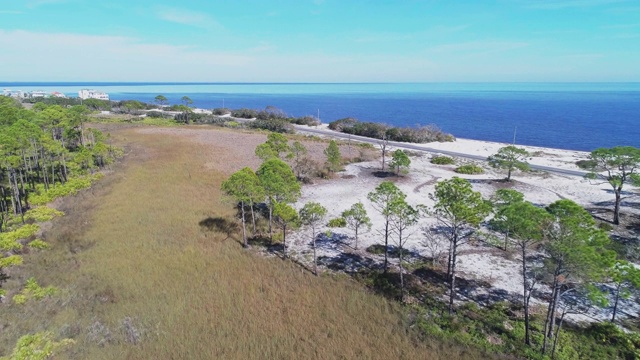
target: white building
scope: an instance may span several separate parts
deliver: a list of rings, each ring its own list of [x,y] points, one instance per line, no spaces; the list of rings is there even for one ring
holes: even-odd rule
[[[51,93],[52,98],[53,97],[60,98],[66,98],[66,96],[62,93],[55,91]]]
[[[39,90],[35,90],[30,93],[30,97],[35,98],[42,97],[40,98],[48,97],[48,95],[45,91]]]
[[[83,89],[78,92],[80,99],[88,99],[109,100],[109,95],[106,93],[98,91],[91,89]]]
[[[24,92],[20,90],[17,90],[3,89],[2,95],[4,96],[16,98],[23,98],[27,97],[27,93]]]

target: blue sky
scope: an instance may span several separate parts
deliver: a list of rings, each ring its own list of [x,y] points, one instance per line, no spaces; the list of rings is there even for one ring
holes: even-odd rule
[[[640,0],[402,0],[319,0],[153,1],[25,0],[3,1],[0,7],[0,81],[191,81],[214,82],[380,82],[573,81],[640,81]]]

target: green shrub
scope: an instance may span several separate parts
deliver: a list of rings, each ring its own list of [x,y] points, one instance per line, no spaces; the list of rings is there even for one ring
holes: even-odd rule
[[[38,222],[42,222],[50,220],[58,216],[63,216],[64,213],[55,209],[45,206],[40,206],[26,212],[25,219],[32,219]]]
[[[17,240],[26,239],[36,234],[40,229],[38,225],[34,224],[27,224],[15,230],[3,233],[0,233],[0,250],[5,251],[17,250],[23,247]]]
[[[433,158],[432,156],[431,162],[432,164],[441,165],[447,165],[454,164],[455,160],[453,158],[446,156],[434,156]]]
[[[62,348],[74,343],[75,341],[71,339],[64,339],[60,341],[55,341],[52,333],[48,332],[41,332],[36,334],[24,335],[19,339],[11,355],[0,358],[2,360],[44,360],[49,359],[56,355]]]
[[[152,118],[164,118],[164,113],[159,111],[150,111],[146,113],[146,116]]]
[[[374,244],[365,249],[367,250],[366,251],[372,254],[380,255],[385,253],[385,249],[384,245],[376,244]]]
[[[334,228],[341,228],[346,227],[347,223],[345,218],[341,217],[337,217],[339,218],[330,219],[328,223],[328,226]]]
[[[484,173],[484,170],[480,167],[474,164],[468,164],[459,167],[454,170],[456,173],[465,174],[480,174]]]
[[[58,184],[54,187],[50,187],[48,192],[41,183],[36,186],[36,193],[31,195],[30,200],[31,204],[36,205],[44,205],[56,199],[56,198],[68,195],[74,195],[79,191],[86,188],[89,188],[93,182],[98,180],[104,176],[100,173],[96,173],[96,174],[78,177],[69,179],[65,184]]]
[[[231,114],[231,110],[227,108],[215,108],[212,110],[212,114],[215,115],[222,115]]]
[[[315,126],[320,125],[320,122],[316,117],[312,116],[304,116],[302,117],[295,118],[291,118],[288,120],[292,123],[299,125]]]
[[[258,114],[258,112],[259,111],[251,109],[243,108],[242,109],[238,109],[234,110],[231,111],[231,116],[237,118],[242,118],[247,119],[256,118]]]
[[[49,244],[44,241],[40,239],[36,239],[27,244],[30,247],[35,249],[39,249],[41,250],[49,248]]]
[[[20,293],[14,296],[13,301],[17,304],[23,304],[30,299],[41,300],[46,297],[54,295],[58,291],[55,287],[51,286],[46,287],[42,288],[33,277],[27,280],[25,287]]]
[[[4,257],[0,257],[0,268],[6,268],[10,266],[20,265],[23,264],[23,258],[19,255],[10,255],[12,256]]]
[[[293,126],[287,120],[281,119],[257,119],[247,123],[247,126],[251,128],[262,129],[280,133],[293,133]]]
[[[20,294],[16,294],[13,298],[13,302],[18,305],[22,305],[26,303],[28,299],[25,295]]]
[[[579,168],[584,169],[590,169],[596,166],[597,164],[597,162],[593,160],[580,160],[575,163]]]

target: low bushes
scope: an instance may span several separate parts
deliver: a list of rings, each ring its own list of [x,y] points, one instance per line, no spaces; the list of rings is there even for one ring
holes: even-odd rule
[[[147,117],[154,118],[164,118],[164,113],[159,111],[148,111],[146,114]]]
[[[250,128],[262,129],[280,133],[293,133],[293,127],[288,121],[281,119],[269,119],[265,120],[261,119],[257,119],[246,124]]]
[[[443,132],[434,125],[429,125],[415,128],[405,127],[393,127],[385,124],[372,122],[360,122],[354,118],[343,118],[330,123],[329,128],[340,132],[378,139],[386,139],[392,141],[415,143],[423,143],[437,141],[455,141],[454,137]]]
[[[435,156],[431,158],[431,162],[432,164],[441,165],[449,165],[454,164],[455,160],[453,158],[446,156]]]
[[[70,194],[74,195],[81,190],[90,187],[93,182],[103,177],[102,173],[96,173],[96,174],[74,178],[69,179],[65,184],[58,184],[54,187],[50,186],[48,192],[41,183],[36,186],[36,193],[31,195],[30,199],[31,205],[43,205],[50,202],[59,197],[65,196]]]
[[[329,227],[336,228],[342,228],[346,227],[347,223],[345,219],[341,217],[337,217],[339,218],[334,218],[329,220],[328,225]]]
[[[484,170],[480,167],[474,164],[466,164],[468,165],[463,165],[459,167],[454,170],[456,173],[473,175],[474,174],[480,174],[484,173]]]
[[[258,111],[252,109],[243,108],[241,109],[232,110],[231,112],[231,116],[237,118],[241,118],[248,119],[257,118],[258,112]]]

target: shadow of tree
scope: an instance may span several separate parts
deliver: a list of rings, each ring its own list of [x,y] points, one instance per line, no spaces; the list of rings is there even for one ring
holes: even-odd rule
[[[384,171],[375,171],[371,174],[375,177],[379,178],[383,178],[398,177],[394,172]]]
[[[516,294],[512,294],[503,289],[493,288],[489,282],[484,280],[468,279],[460,276],[456,276],[456,297],[463,297],[472,300],[480,305],[487,306],[493,303],[507,301],[516,303],[522,298]],[[447,281],[447,274],[443,271],[436,270],[426,267],[422,267],[415,270],[413,274],[422,280],[436,286],[446,287]]]
[[[207,217],[199,222],[199,225],[203,231],[216,232],[224,234],[227,237],[222,241],[225,241],[230,238],[231,238],[240,243],[242,242],[237,238],[233,236],[237,234],[241,231],[240,226],[237,222],[228,220],[227,218],[219,217]]]

